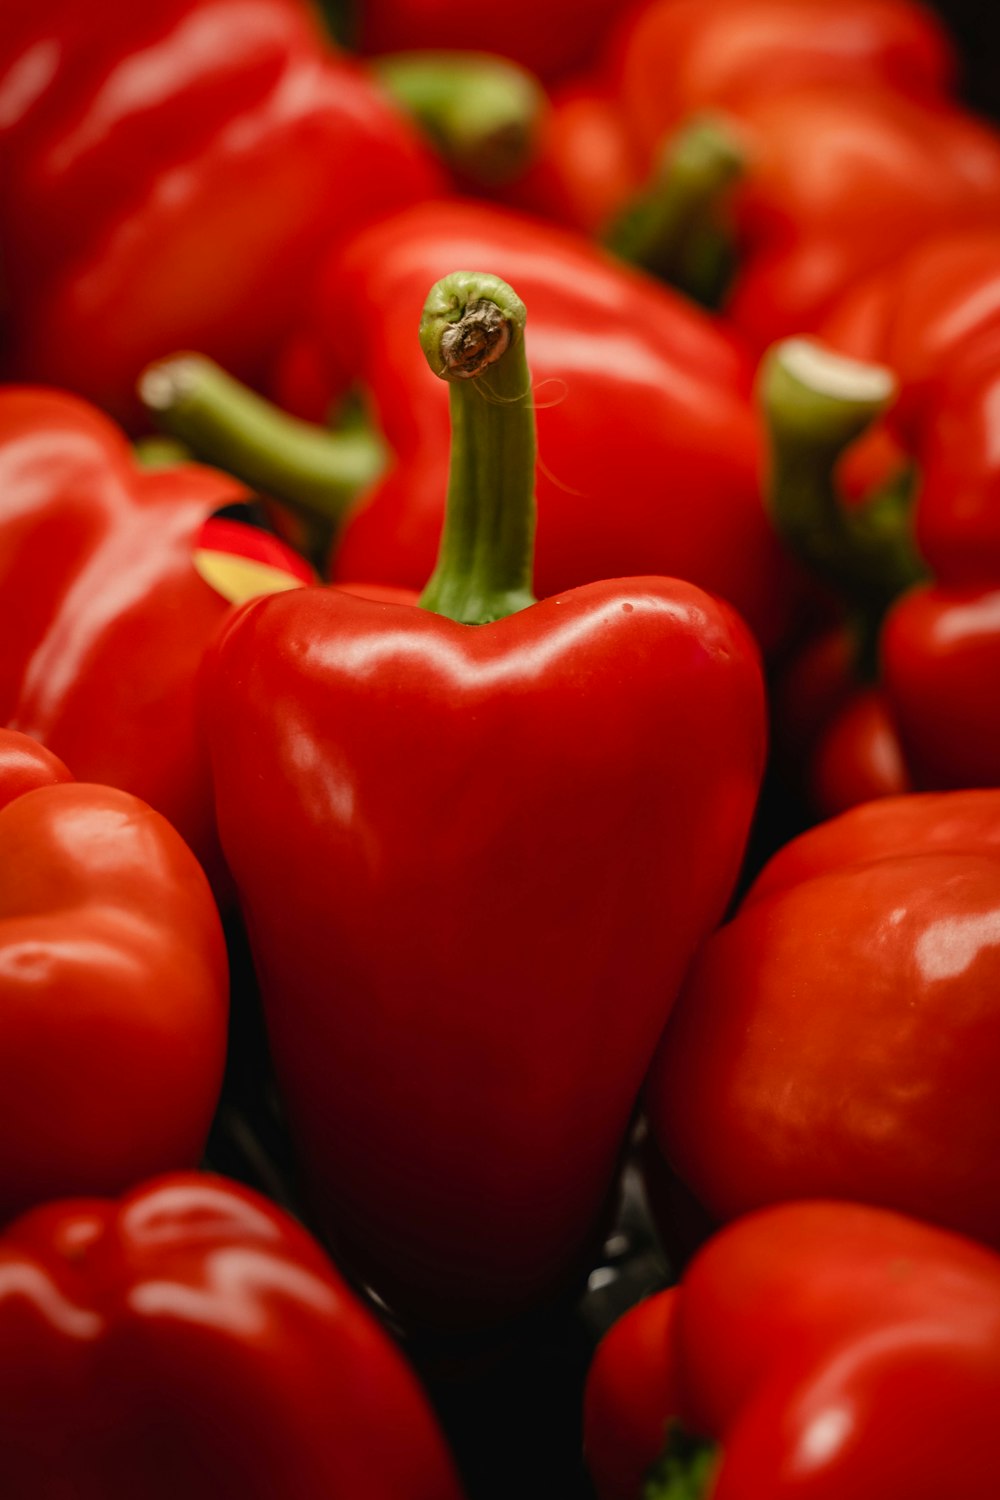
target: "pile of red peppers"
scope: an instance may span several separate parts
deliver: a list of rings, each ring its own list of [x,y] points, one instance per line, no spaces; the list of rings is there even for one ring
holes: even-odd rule
[[[996,1500],[1000,1486],[1000,126],[972,110],[959,19],[909,0],[508,0],[147,0],[6,0],[0,26],[0,1497],[12,1500],[814,1500]]]

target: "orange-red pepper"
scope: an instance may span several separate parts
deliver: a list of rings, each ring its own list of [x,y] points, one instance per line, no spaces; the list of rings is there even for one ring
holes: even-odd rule
[[[212,894],[196,860],[166,820],[137,798],[111,788],[75,783],[63,764],[34,740],[0,729],[0,1139],[0,1221],[55,1196],[121,1191],[154,1172],[196,1165],[206,1140],[222,1079],[228,1011],[227,966],[222,930]],[[6,1492],[10,1474],[0,1461]]]
[[[116,1202],[86,1197],[42,1206],[10,1227],[0,1240],[0,1468],[6,1500],[101,1500],[135,1495],[147,1500],[312,1500],[333,1495],[374,1500],[461,1500],[460,1486],[426,1400],[402,1358],[303,1229],[265,1198],[222,1179],[189,1173],[156,1178]]]

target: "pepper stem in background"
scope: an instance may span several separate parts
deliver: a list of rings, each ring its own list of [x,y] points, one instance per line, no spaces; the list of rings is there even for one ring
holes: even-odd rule
[[[495,186],[513,179],[525,168],[534,153],[539,124],[547,100],[542,86],[529,71],[502,57],[479,53],[434,51],[391,54],[374,59],[371,68],[398,105],[414,118],[452,170],[482,186]]]
[[[185,445],[169,437],[153,435],[137,439],[132,446],[134,460],[139,467],[150,470],[166,469],[194,461],[194,456]]]
[[[840,594],[849,606],[876,628],[889,604],[901,593],[926,575],[912,537],[906,489],[898,484],[855,507],[844,506],[834,471],[843,452],[891,405],[897,386],[890,370],[839,356],[812,339],[789,339],[772,347],[761,366],[760,393],[770,438],[770,472],[765,495],[777,530],[794,554]]]
[[[696,119],[667,141],[649,186],[614,221],[604,236],[605,244],[620,257],[670,283],[704,306],[718,306],[726,290],[736,264],[734,235],[727,216],[732,189],[745,170],[745,153],[733,127],[721,118],[705,117]]]
[[[706,1440],[689,1436],[676,1422],[672,1422],[668,1430],[668,1438],[663,1454],[648,1475],[642,1491],[642,1500],[709,1500],[718,1454],[717,1445]]]
[[[452,440],[446,513],[437,565],[420,601],[422,607],[464,624],[481,624],[510,615],[536,602],[532,590],[535,518],[536,423],[524,343],[525,307],[513,290],[497,276],[458,271],[437,282],[427,298],[420,327],[420,342],[432,370],[450,384]]]
[[[336,432],[295,419],[249,389],[204,356],[183,353],[155,363],[142,372],[138,385],[139,395],[159,427],[186,446],[199,459],[228,471],[253,489],[284,502],[304,516],[310,524],[309,555],[324,556],[339,524],[356,495],[375,481],[383,471],[386,459],[384,443],[365,423],[355,420]]]

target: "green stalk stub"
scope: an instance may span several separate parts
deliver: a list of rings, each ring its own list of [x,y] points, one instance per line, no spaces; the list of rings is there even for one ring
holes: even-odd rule
[[[358,425],[338,434],[293,418],[233,378],[207,357],[182,353],[149,366],[140,377],[137,391],[159,427],[187,446],[199,459],[225,469],[254,489],[284,501],[335,526],[357,494],[379,476],[385,464],[384,444],[368,429]]]
[[[667,1442],[663,1454],[646,1478],[641,1500],[709,1500],[719,1456],[717,1445],[706,1440],[690,1436],[673,1420],[669,1425]]]
[[[604,237],[609,248],[622,258],[667,281],[703,305],[716,307],[721,302],[736,265],[734,234],[729,218],[729,207],[733,189],[746,170],[746,152],[733,125],[720,117],[698,117],[666,142],[650,183],[611,225]]]
[[[539,126],[547,102],[543,88],[533,75],[509,60],[486,53],[433,51],[387,54],[372,61],[373,70],[397,104],[414,118],[453,170],[479,184],[491,187],[512,180],[526,167],[535,150]]]
[[[890,405],[896,394],[896,380],[889,369],[840,356],[811,339],[795,338],[776,344],[764,358],[759,388],[770,440],[770,472],[765,494],[776,529],[795,555],[841,594],[850,606],[877,621],[895,597],[926,574],[913,543],[908,505],[896,480],[889,491],[848,509],[842,502],[835,471],[842,454]]]
[[[436,284],[427,298],[420,327],[420,343],[433,372],[450,383],[452,443],[445,521],[436,568],[420,600],[422,607],[465,624],[481,624],[510,615],[535,603],[532,587],[535,517],[536,423],[524,343],[525,307],[514,291],[497,276],[457,271]]]
[[[133,457],[138,467],[150,470],[166,469],[194,461],[194,456],[185,445],[169,437],[153,435],[139,438],[132,445]]]

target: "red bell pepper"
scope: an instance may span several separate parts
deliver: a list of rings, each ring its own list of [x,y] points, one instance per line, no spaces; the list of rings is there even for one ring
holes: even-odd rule
[[[334,1495],[354,1500],[460,1500],[460,1487],[427,1403],[401,1357],[369,1313],[357,1302],[305,1231],[267,1200],[231,1182],[191,1173],[159,1177],[114,1203],[92,1197],[51,1204],[22,1218],[0,1238],[0,1466],[6,1500],[97,1500],[140,1495],[146,1500],[274,1500],[313,1500]]]
[[[914,785],[929,789],[1000,784],[1000,728],[992,693],[983,690],[1000,666],[1000,533],[996,521],[1000,471],[994,441],[1000,289],[997,232],[950,235],[915,248],[889,271],[876,275],[850,295],[826,324],[826,334],[851,353],[884,360],[898,373],[901,392],[876,433],[882,448],[862,438],[860,459],[875,472],[892,464],[913,466],[912,530],[915,542],[935,580],[891,597],[905,580],[897,578],[883,602],[884,624],[878,618],[868,666],[879,671],[881,690]],[[820,564],[815,539],[832,530],[823,522],[801,549]],[[837,583],[850,596],[853,563],[845,556]],[[816,460],[830,465],[829,453]]]
[[[880,641],[880,674],[907,760],[918,786],[938,788],[1000,784],[1000,721],[990,687],[1000,666],[1000,528],[997,524],[1000,466],[995,440],[997,397],[1000,390],[1000,277],[997,270],[1000,236],[996,232],[948,237],[918,248],[888,275],[864,289],[867,306],[844,309],[830,331],[839,341],[865,345],[900,371],[901,393],[898,412],[889,413],[894,433],[917,467],[914,525],[916,540],[933,573],[934,581],[903,595],[887,614]]]
[[[770,461],[766,492],[775,527],[791,550],[841,596],[846,621],[806,644],[777,674],[773,696],[776,747],[785,774],[797,782],[816,814],[828,817],[870,798],[905,793],[913,788],[890,702],[878,680],[878,652],[883,619],[896,597],[926,575],[911,535],[909,474],[898,473],[870,495],[848,499],[842,477],[844,461],[893,399],[896,384],[890,371],[837,356],[810,340],[790,340],[773,348],[761,369],[760,392],[770,436]]]
[[[947,227],[989,224],[995,217],[1000,188],[1000,140],[981,123],[951,107],[931,106],[888,91],[830,87],[788,90],[747,103],[735,116],[751,163],[735,209],[741,266],[725,307],[733,320],[759,347],[782,335],[816,330],[835,299],[853,282],[888,262],[922,238]]]
[[[765,751],[762,682],[754,643],[735,613],[689,584],[653,577],[592,584],[534,604],[531,591],[535,435],[520,299],[498,279],[458,272],[431,291],[420,334],[432,370],[450,380],[455,437],[447,519],[437,568],[417,609],[354,598],[335,590],[305,590],[245,607],[220,639],[209,681],[209,719],[221,836],[248,920],[277,1071],[319,1219],[351,1264],[402,1314],[437,1324],[482,1324],[534,1305],[579,1270],[608,1192],[640,1080],[681,976],[697,944],[719,918],[739,864]]]
[[[861,680],[858,641],[855,630],[839,626],[807,640],[780,669],[771,685],[771,708],[776,760],[785,783],[803,796],[810,809],[821,817],[830,817],[873,798],[903,794],[914,789],[903,756],[896,725],[882,690]]]
[[[904,451],[920,441],[949,383],[968,366],[982,371],[995,361],[1000,329],[1000,230],[988,227],[938,235],[913,245],[903,254],[847,291],[821,325],[820,335],[827,345],[859,360],[885,364],[893,370],[899,383],[899,397],[885,417],[891,434]],[[982,466],[982,438],[971,460]],[[954,453],[952,463],[963,462],[963,450]]]
[[[658,183],[609,234],[612,245],[705,298],[717,298],[733,250],[740,265],[726,305],[735,322],[761,347],[780,335],[814,331],[831,304],[846,288],[931,232],[993,223],[1000,182],[1000,143],[983,125],[958,110],[945,94],[953,70],[949,48],[936,23],[916,6],[867,0],[832,6],[821,0],[725,0],[708,8],[693,0],[667,0],[638,10],[619,36],[612,89],[623,115],[623,128]],[[674,132],[683,141],[694,118],[713,112],[716,150],[702,152],[695,172],[681,147],[664,151]],[[731,161],[742,155],[745,181],[733,193]],[[687,216],[662,210],[682,196]],[[559,160],[571,162],[564,142]]]
[[[850,1198],[898,1209],[1000,1246],[1000,1118],[994,1105],[1000,1052],[1000,790],[912,795],[869,803],[805,834],[780,851],[760,874],[733,920],[707,943],[692,966],[651,1070],[646,1093],[651,1126],[661,1150],[712,1216],[721,1221],[776,1200],[820,1195]]]
[[[522,171],[494,195],[510,205],[598,237],[605,232],[628,201],[641,190],[647,175],[646,158],[628,132],[619,103],[608,79],[602,74],[588,74],[557,85],[551,92],[547,109],[539,112],[534,148]]]
[[[568,73],[592,57],[620,11],[622,0],[547,0],[543,6],[531,0],[506,0],[502,12],[453,0],[366,0],[358,6],[357,40],[363,52],[378,53],[431,49],[458,49],[501,54],[548,78]]]
[[[794,607],[794,575],[772,533],[760,499],[758,423],[750,401],[752,362],[733,334],[646,277],[614,265],[596,249],[540,223],[479,204],[433,202],[384,220],[330,257],[310,323],[289,351],[277,384],[284,404],[314,420],[321,420],[332,399],[356,378],[368,389],[397,464],[348,514],[332,564],[334,580],[369,579],[419,588],[432,568],[441,529],[447,468],[448,414],[445,394],[426,368],[412,334],[427,290],[444,265],[489,265],[521,286],[533,312],[528,338],[539,430],[537,590],[543,597],[598,578],[654,573],[686,578],[734,603],[766,647],[782,636]],[[280,488],[281,474],[245,466],[247,443],[234,443],[222,413],[222,439],[206,447],[213,419],[208,397],[199,411],[181,365],[177,398],[158,413],[178,435],[192,438],[204,455]],[[255,448],[258,407],[244,426]]]
[[[705,111],[737,112],[747,103],[789,88],[817,85],[881,87],[931,102],[945,98],[956,71],[950,42],[933,15],[906,0],[851,0],[833,7],[827,0],[714,0],[708,7],[700,0],[653,0],[632,7],[608,40],[600,67],[553,90],[549,116],[541,121],[536,159],[509,194],[512,202],[593,233],[613,232],[614,218],[637,196],[659,159],[661,146],[688,122]],[[809,152],[810,141],[800,139],[801,150]]]
[[[790,1204],[755,1214],[719,1234],[697,1257],[678,1286],[639,1304],[614,1325],[599,1347],[589,1375],[585,1401],[585,1453],[601,1500],[847,1500],[934,1500],[943,1493],[983,1500],[995,1495],[1000,1453],[996,1413],[1000,1392],[1000,1258],[964,1240],[896,1215],[845,1203]]]
[[[5,376],[68,386],[125,417],[135,410],[133,381],[148,361],[179,347],[203,347],[248,377],[259,375],[299,306],[310,267],[332,237],[441,188],[440,171],[409,126],[356,64],[324,45],[307,6],[292,0],[106,0],[83,10],[72,0],[39,6],[28,0],[7,0],[0,16],[0,209],[5,226],[3,274],[7,292]]]
[[[226,1045],[228,1001],[225,945],[215,904],[199,865],[168,823],[139,799],[107,787],[75,784],[65,766],[41,745],[9,730],[0,730],[0,1135],[0,1220],[55,1196],[120,1191],[153,1172],[196,1164],[205,1143],[221,1084]],[[4,1491],[8,1494],[8,1473],[0,1460]]]
[[[301,583],[312,576],[304,563],[274,539],[259,544],[248,526],[234,544],[223,523],[210,520],[216,510],[249,498],[228,476],[190,465],[154,472],[137,468],[124,436],[104,416],[73,396],[54,391],[10,387],[0,393],[0,487],[4,496],[0,532],[0,722],[34,736],[67,761],[77,775],[132,791],[165,815],[192,847],[218,885],[223,877],[214,821],[207,752],[197,713],[196,680],[205,649],[226,616],[232,597]],[[249,552],[249,579],[215,585],[219,551]]]
[[[992,586],[962,586],[926,585],[903,596],[886,617],[881,636],[881,670],[887,698],[906,761],[917,786],[933,788],[1000,786],[1000,714],[991,689],[1000,671],[1000,580]]]
[[[625,18],[609,49],[616,91],[632,136],[651,150],[692,116],[707,109],[738,113],[747,104],[794,88],[820,86],[877,88],[933,103],[943,101],[952,88],[957,70],[952,45],[939,20],[926,8],[909,0],[844,0],[833,6],[826,0],[714,0],[708,7],[699,0],[649,0]],[[796,144],[808,154],[813,144],[801,137]]]

